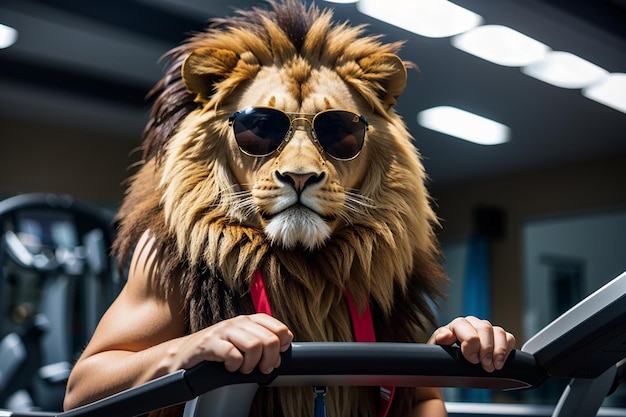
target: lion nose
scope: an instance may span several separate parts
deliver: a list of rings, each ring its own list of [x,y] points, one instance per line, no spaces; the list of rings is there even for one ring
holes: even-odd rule
[[[311,185],[322,181],[325,175],[324,173],[319,174],[315,173],[301,173],[287,172],[283,173],[277,172],[276,173],[278,180],[284,183],[291,185],[297,193],[301,193],[306,187]]]

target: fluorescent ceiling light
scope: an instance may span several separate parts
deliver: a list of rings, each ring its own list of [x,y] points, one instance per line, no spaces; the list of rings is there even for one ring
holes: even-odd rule
[[[613,108],[626,114],[626,73],[613,73],[608,75],[595,84],[583,89],[582,94],[586,97]]]
[[[454,47],[499,65],[515,67],[529,65],[542,59],[551,48],[529,37],[506,26],[494,25],[485,25],[473,29],[467,32],[454,37],[451,42]]]
[[[12,45],[17,41],[17,37],[18,33],[16,29],[6,25],[0,24],[0,49],[6,48]]]
[[[424,127],[465,140],[482,145],[495,145],[504,143],[509,141],[511,134],[510,129],[506,126],[502,124],[475,114],[450,106],[439,106],[422,111],[417,116],[418,123]]]
[[[548,53],[544,59],[521,69],[522,72],[532,77],[553,85],[564,88],[582,88],[590,85],[607,75],[608,71],[569,52],[555,51]]]
[[[483,20],[481,16],[471,11],[445,0],[360,0],[357,4],[357,8],[361,13],[425,37],[438,38],[452,36],[469,30],[481,24]]]

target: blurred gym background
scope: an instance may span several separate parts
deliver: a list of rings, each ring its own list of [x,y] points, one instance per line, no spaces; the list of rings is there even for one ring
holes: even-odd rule
[[[441,320],[468,313],[486,317],[514,332],[520,344],[576,302],[626,270],[626,105],[599,101],[590,92],[603,81],[626,78],[626,3],[622,0],[573,1],[559,0],[460,0],[453,3],[472,12],[474,24],[448,33],[430,34],[410,27],[418,1],[385,0],[386,11],[400,11],[406,20],[375,9],[376,0],[345,3],[318,1],[318,6],[335,8],[336,19],[367,24],[369,32],[385,34],[386,41],[405,40],[402,57],[417,64],[421,70],[409,73],[409,85],[396,107],[407,123],[424,160],[436,211],[442,220],[441,239],[452,284],[448,303],[441,307]],[[162,55],[194,31],[203,29],[208,18],[227,16],[236,8],[263,4],[256,0],[111,0],[104,2],[37,0],[4,0],[0,5],[0,23],[16,30],[15,43],[0,50],[0,272],[0,338],[15,334],[27,341],[24,353],[30,368],[20,376],[14,373],[20,361],[0,363],[0,406],[58,408],[65,376],[103,310],[124,283],[108,256],[108,246],[115,232],[110,222],[124,194],[124,181],[132,172],[149,108],[146,94],[163,73]],[[461,48],[462,36],[474,30],[494,26],[511,28],[543,44],[542,56],[531,62],[495,63]],[[428,128],[419,114],[440,106],[450,106],[493,120],[506,127],[507,137],[501,144],[477,144]],[[588,78],[559,86],[540,78],[535,70],[548,65],[551,52],[566,52],[594,65]],[[516,394],[455,391],[447,394],[454,400],[517,401],[554,405],[562,386],[547,386],[539,390]],[[623,389],[607,399],[607,404],[626,406]],[[567,61],[550,74],[568,78],[571,61]],[[626,101],[626,87],[617,83],[608,90]]]

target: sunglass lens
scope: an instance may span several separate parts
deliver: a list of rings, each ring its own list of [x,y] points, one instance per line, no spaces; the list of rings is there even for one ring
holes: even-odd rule
[[[278,148],[283,140],[290,126],[290,120],[287,115],[277,110],[261,108],[249,108],[244,110],[233,119],[233,127],[236,140],[238,145],[243,152],[255,156],[262,156],[270,154]]]
[[[318,114],[314,121],[314,129],[318,140],[326,152],[332,156],[339,159],[350,159],[355,157],[361,150],[364,142],[365,132],[367,127],[362,118],[355,114],[345,111],[336,111],[332,110]]]

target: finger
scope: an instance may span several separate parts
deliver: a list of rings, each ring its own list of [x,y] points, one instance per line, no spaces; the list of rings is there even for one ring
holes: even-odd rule
[[[493,328],[494,341],[493,356],[494,360],[493,360],[495,369],[501,369],[503,366],[507,356],[509,352],[507,336],[507,332],[502,328],[497,326]]]
[[[513,350],[515,349],[516,344],[516,340],[514,335],[509,332],[506,332],[507,340],[507,346],[509,353]]]
[[[195,342],[202,353],[202,360],[224,362],[226,369],[230,371],[239,371],[243,373],[249,373],[256,367],[260,360],[263,348],[263,341],[258,337],[258,333],[251,329],[255,327],[262,327],[253,323],[248,319],[242,316],[221,322],[196,334],[199,339],[199,343]]]
[[[209,342],[204,344],[203,351],[203,360],[210,361],[223,362],[227,370],[232,372],[237,371],[244,373],[250,373],[256,365],[260,356],[260,343],[256,340],[247,332],[239,328],[229,328],[221,331],[218,337],[211,338]]]
[[[280,365],[281,357],[281,341],[279,336],[267,328],[252,321],[250,321],[251,325],[245,328],[250,334],[258,340],[260,357],[258,359],[258,366],[260,371],[264,373],[271,373],[274,369]]]
[[[461,317],[455,319],[446,326],[455,336],[461,347],[461,351],[464,357],[470,362],[476,364],[480,363],[480,337],[478,331],[470,321],[471,317],[465,318]]]
[[[216,361],[223,362],[226,369],[231,372],[239,370],[244,360],[244,356],[233,344],[226,340],[216,339],[218,340],[213,341],[212,349],[207,354],[204,360],[211,361]]]
[[[454,344],[457,340],[456,335],[448,328],[444,326],[439,328],[434,331],[432,335],[428,341],[429,344],[435,344],[447,346]]]
[[[254,314],[255,315],[248,316],[250,320],[265,327],[279,338],[280,342],[280,351],[283,352],[287,350],[290,346],[293,339],[293,334],[285,324],[278,320],[272,317],[262,313]]]
[[[281,363],[280,351],[289,347],[293,335],[283,323],[266,315],[261,314],[250,316],[238,316],[218,323],[194,335],[193,343],[187,345],[198,352],[198,360],[217,361],[224,362],[226,367],[230,371],[239,371],[243,373],[251,373],[258,365],[261,372],[269,373]]]
[[[244,360],[239,370],[244,373],[250,373],[257,365],[262,373],[268,373],[272,372],[276,364],[280,359],[280,340],[276,335],[266,328],[254,322],[248,318],[243,318],[238,321],[236,328],[228,335],[228,340],[232,342],[235,347],[243,353]]]
[[[503,366],[507,358],[513,349],[515,349],[515,337],[510,333],[506,331],[503,328],[495,326],[494,329],[494,365],[496,369],[502,369]]]
[[[494,361],[494,329],[491,323],[486,320],[482,320],[472,316],[466,318],[477,331],[479,338],[479,351],[478,353],[480,362],[482,366],[486,371],[491,372],[495,370]]]

